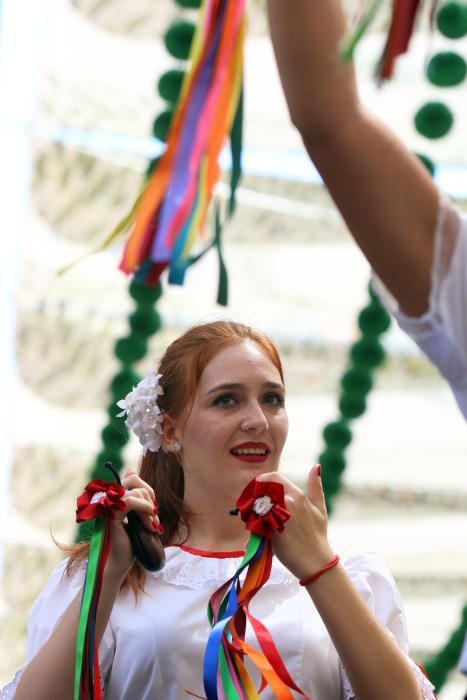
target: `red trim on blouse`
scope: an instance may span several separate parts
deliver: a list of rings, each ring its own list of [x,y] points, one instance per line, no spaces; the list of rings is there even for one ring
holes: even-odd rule
[[[245,551],[218,552],[212,551],[208,551],[197,549],[183,545],[167,545],[168,547],[171,546],[177,547],[182,550],[188,553],[199,556],[211,558],[217,558],[219,559],[244,557]]]

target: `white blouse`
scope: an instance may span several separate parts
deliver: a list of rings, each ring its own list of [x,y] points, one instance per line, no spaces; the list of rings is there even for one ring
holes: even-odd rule
[[[377,277],[374,278],[375,288],[382,302],[393,315],[401,328],[412,338],[438,369],[442,375],[449,383],[463,416],[467,421],[467,214],[454,206],[450,200],[441,196],[440,201],[436,233],[429,305],[428,310],[420,317],[409,317],[400,309],[397,302]]]
[[[136,600],[132,592],[119,594],[99,648],[100,666],[106,700],[179,700],[189,697],[186,690],[205,698],[203,686],[203,657],[210,628],[206,614],[208,600],[212,593],[235,572],[242,559],[239,553],[208,553],[176,547],[168,547],[166,565],[162,571],[148,574],[144,593]],[[306,590],[275,557],[270,579],[251,602],[250,609],[269,629],[288,670],[298,686],[315,700],[349,700],[354,696],[344,670],[326,629]],[[364,553],[343,561],[347,572],[368,606],[398,643],[404,654],[408,653],[406,625],[400,595],[385,564],[377,553]],[[32,659],[48,638],[65,610],[82,586],[84,571],[79,569],[71,578],[64,575],[65,561],[55,568],[48,583],[36,601],[30,614],[28,630],[28,660]],[[408,660],[420,684],[420,697],[424,700],[434,700],[433,687],[414,663]],[[13,699],[21,670],[14,681],[0,692],[1,700]],[[273,694],[267,687],[260,696],[265,700],[272,700]],[[247,628],[246,641],[258,648],[257,644]],[[259,676],[251,666],[250,672],[258,687]]]

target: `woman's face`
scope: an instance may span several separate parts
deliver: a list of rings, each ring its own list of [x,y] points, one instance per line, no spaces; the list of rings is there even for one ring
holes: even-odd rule
[[[285,394],[283,384],[278,370],[258,344],[252,341],[242,341],[230,345],[219,351],[206,367],[201,376],[192,409],[179,436],[182,447],[182,461],[186,479],[199,482],[201,486],[209,487],[220,480],[235,500],[244,486],[256,475],[278,469],[280,457],[288,433],[288,419],[284,404]]]

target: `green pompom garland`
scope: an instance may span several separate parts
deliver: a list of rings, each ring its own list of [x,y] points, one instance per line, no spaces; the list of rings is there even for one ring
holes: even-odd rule
[[[324,449],[317,459],[322,467],[322,478],[328,512],[332,513],[335,499],[340,491],[342,476],[346,466],[345,452],[352,440],[351,422],[364,414],[367,408],[367,397],[371,391],[374,383],[373,377],[375,370],[384,362],[385,352],[380,340],[390,327],[391,321],[390,317],[370,288],[370,296],[368,304],[360,311],[358,318],[358,325],[361,335],[349,349],[348,358],[348,366],[340,381],[340,392],[338,400],[339,415],[338,419],[326,425],[323,431]]]

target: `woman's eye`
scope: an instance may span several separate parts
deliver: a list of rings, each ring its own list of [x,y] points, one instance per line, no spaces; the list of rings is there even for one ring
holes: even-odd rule
[[[214,402],[215,405],[226,406],[231,406],[235,404],[236,402],[235,398],[231,395],[229,394],[225,394],[216,398]]]
[[[280,394],[276,393],[269,393],[265,395],[264,399],[263,399],[265,403],[278,406],[284,406],[285,401],[284,397]]]

